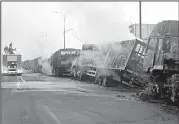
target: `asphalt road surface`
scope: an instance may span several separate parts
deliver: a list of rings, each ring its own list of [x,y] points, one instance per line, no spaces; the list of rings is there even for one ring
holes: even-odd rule
[[[72,80],[68,78],[61,78],[49,77],[38,74],[25,74],[21,77],[12,76],[6,77],[2,77],[3,82],[2,83],[3,90],[2,95],[2,124],[179,124],[177,115],[172,114],[165,111],[159,105],[155,104],[140,102],[132,98],[129,93],[110,91],[102,87],[96,85]],[[116,97],[116,93],[118,93],[118,97]]]

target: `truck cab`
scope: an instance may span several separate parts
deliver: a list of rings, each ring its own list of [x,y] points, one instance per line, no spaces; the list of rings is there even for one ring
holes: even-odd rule
[[[157,98],[163,98],[165,97],[177,99],[172,101],[178,101],[178,107],[179,105],[179,91],[176,89],[179,89],[179,43],[178,36],[179,38],[178,31],[178,27],[179,21],[177,20],[165,20],[163,21],[158,23],[154,29],[153,30],[149,38],[148,42],[148,46],[152,46],[150,47],[152,48],[147,50],[151,52],[149,52],[145,53],[147,54],[145,61],[150,60],[148,66],[149,73],[153,82],[155,87],[153,88],[157,89],[155,93]]]
[[[3,60],[1,71],[2,75],[8,75],[6,76],[11,75],[16,75],[21,76],[22,74],[21,58],[21,55],[13,54],[4,54],[2,58]]]

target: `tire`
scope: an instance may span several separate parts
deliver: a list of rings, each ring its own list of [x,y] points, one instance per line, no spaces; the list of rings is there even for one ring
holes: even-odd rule
[[[175,99],[174,103],[177,107],[179,110],[179,86],[175,91],[176,96],[175,96],[174,100]]]
[[[58,77],[62,77],[63,75],[63,73],[59,72],[58,75]]]
[[[87,80],[87,76],[82,72],[80,72],[79,79],[81,81],[86,81]]]

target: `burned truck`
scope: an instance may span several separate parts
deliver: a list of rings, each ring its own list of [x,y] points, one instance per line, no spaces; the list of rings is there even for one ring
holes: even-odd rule
[[[42,73],[42,67],[39,62],[39,60],[42,58],[40,57],[36,57],[38,58],[33,58],[35,59],[23,61],[22,65],[24,69],[25,69],[32,72],[33,73]]]
[[[91,44],[84,44],[81,51],[80,56],[76,60],[73,65],[73,76],[79,77],[80,80],[86,80],[87,78],[91,78],[96,83],[101,84],[105,86],[115,86],[119,84],[120,83],[122,83],[131,87],[136,87],[136,86],[140,87],[142,86],[143,87],[147,82],[144,81],[142,77],[143,73],[143,64],[145,51],[147,44],[145,44],[142,40],[138,39],[133,39],[135,40],[129,40],[100,45],[96,44],[97,45]]]
[[[179,44],[178,35],[179,37],[178,27],[179,21],[166,20],[166,21],[159,22],[153,30],[149,38],[148,43],[149,48],[146,49],[146,53],[144,65],[148,65],[148,73],[150,74],[151,80],[154,84],[152,88],[154,95],[157,98],[170,98],[171,100],[179,105]]]
[[[57,51],[50,57],[50,61],[53,73],[52,71],[52,73],[56,76],[71,75],[71,70],[72,62],[78,55],[79,57],[80,49],[67,48],[65,49],[61,49]]]

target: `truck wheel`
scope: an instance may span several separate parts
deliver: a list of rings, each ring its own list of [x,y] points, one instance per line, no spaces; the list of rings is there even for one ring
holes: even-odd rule
[[[63,75],[63,74],[59,72],[58,75],[60,77],[64,76]]]
[[[80,73],[79,78],[80,81],[84,81],[84,75],[81,71]]]
[[[174,99],[175,99],[174,103],[177,107],[179,110],[179,87],[177,87],[176,91],[175,89],[175,94],[176,94]]]

